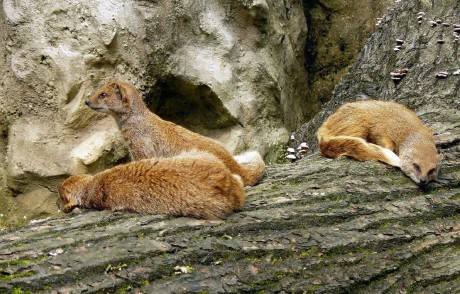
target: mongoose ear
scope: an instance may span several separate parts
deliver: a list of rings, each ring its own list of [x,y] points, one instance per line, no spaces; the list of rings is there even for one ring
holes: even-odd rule
[[[123,85],[119,83],[114,83],[115,87],[115,91],[118,98],[124,103],[126,103],[128,100],[128,89]]]

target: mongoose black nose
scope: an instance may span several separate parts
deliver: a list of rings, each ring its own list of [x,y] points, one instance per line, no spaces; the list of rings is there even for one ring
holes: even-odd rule
[[[426,185],[428,181],[425,179],[420,179],[420,185],[424,186],[425,185]]]
[[[85,105],[90,106],[90,102],[91,101],[87,100],[85,101]]]

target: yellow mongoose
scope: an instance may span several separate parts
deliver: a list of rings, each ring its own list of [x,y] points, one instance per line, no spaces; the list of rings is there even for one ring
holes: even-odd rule
[[[419,119],[415,113],[404,106],[394,102],[387,102],[371,100],[345,104],[329,117],[318,130],[317,135],[320,151],[324,156],[333,158],[341,156],[348,156],[360,160],[377,160],[398,167],[414,181],[418,184],[423,185],[437,178],[438,169],[441,158],[436,149],[432,131]]]
[[[240,177],[231,173],[221,160],[208,153],[198,152],[188,152],[175,157],[154,159],[146,159],[121,165],[94,175],[83,175],[71,176],[58,187],[59,194],[57,205],[62,211],[68,213],[77,207],[99,209],[108,209],[114,211],[124,211],[154,214],[164,214],[188,216],[207,219],[220,219],[233,212],[241,210],[244,204],[244,188]]]
[[[115,119],[128,145],[133,160],[157,157],[169,157],[194,149],[211,153],[223,161],[232,173],[238,174],[243,179],[244,185],[254,185],[263,177],[265,169],[265,163],[258,152],[253,151],[234,157],[227,151],[223,145],[216,141],[193,132],[171,122],[165,121],[150,111],[143,101],[140,93],[132,84],[121,82],[110,82],[97,89],[85,103],[94,110],[111,114]]]

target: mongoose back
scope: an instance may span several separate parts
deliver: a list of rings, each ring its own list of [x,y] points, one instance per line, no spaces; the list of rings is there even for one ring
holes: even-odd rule
[[[341,156],[348,156],[360,160],[377,160],[398,167],[416,183],[422,185],[437,178],[441,156],[437,152],[432,131],[419,119],[415,113],[399,103],[370,100],[345,104],[329,117],[318,130],[317,135],[320,151],[324,156],[333,158]]]
[[[213,154],[224,162],[231,172],[240,175],[245,185],[254,185],[263,177],[265,170],[265,164],[259,153],[255,151],[244,153],[234,158],[231,154],[223,145],[216,141],[193,132],[171,122],[163,120],[148,109],[142,99],[141,93],[131,84],[122,82],[109,82],[94,92],[85,103],[94,110],[111,114],[115,119],[129,147],[132,159],[136,160],[157,157],[169,157],[174,156],[182,152],[195,149],[208,152]]]
[[[185,216],[207,219],[220,219],[233,212],[241,210],[244,204],[244,188],[240,177],[231,173],[227,167],[216,157],[208,153],[191,152],[168,158],[146,159],[129,163],[112,168],[94,175],[83,175],[71,176],[58,187],[59,195],[57,202],[58,207],[64,212],[69,213],[76,207],[102,210],[123,211],[153,214],[165,214]]]

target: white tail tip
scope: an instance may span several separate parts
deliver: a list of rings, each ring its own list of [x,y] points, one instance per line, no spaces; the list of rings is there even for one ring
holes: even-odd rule
[[[257,162],[262,160],[263,161],[260,154],[256,151],[248,151],[234,157],[235,160],[240,164],[244,164]]]
[[[385,156],[387,159],[389,164],[393,166],[400,167],[401,167],[401,160],[399,156],[397,155],[392,151],[386,148],[382,148],[382,151]]]

